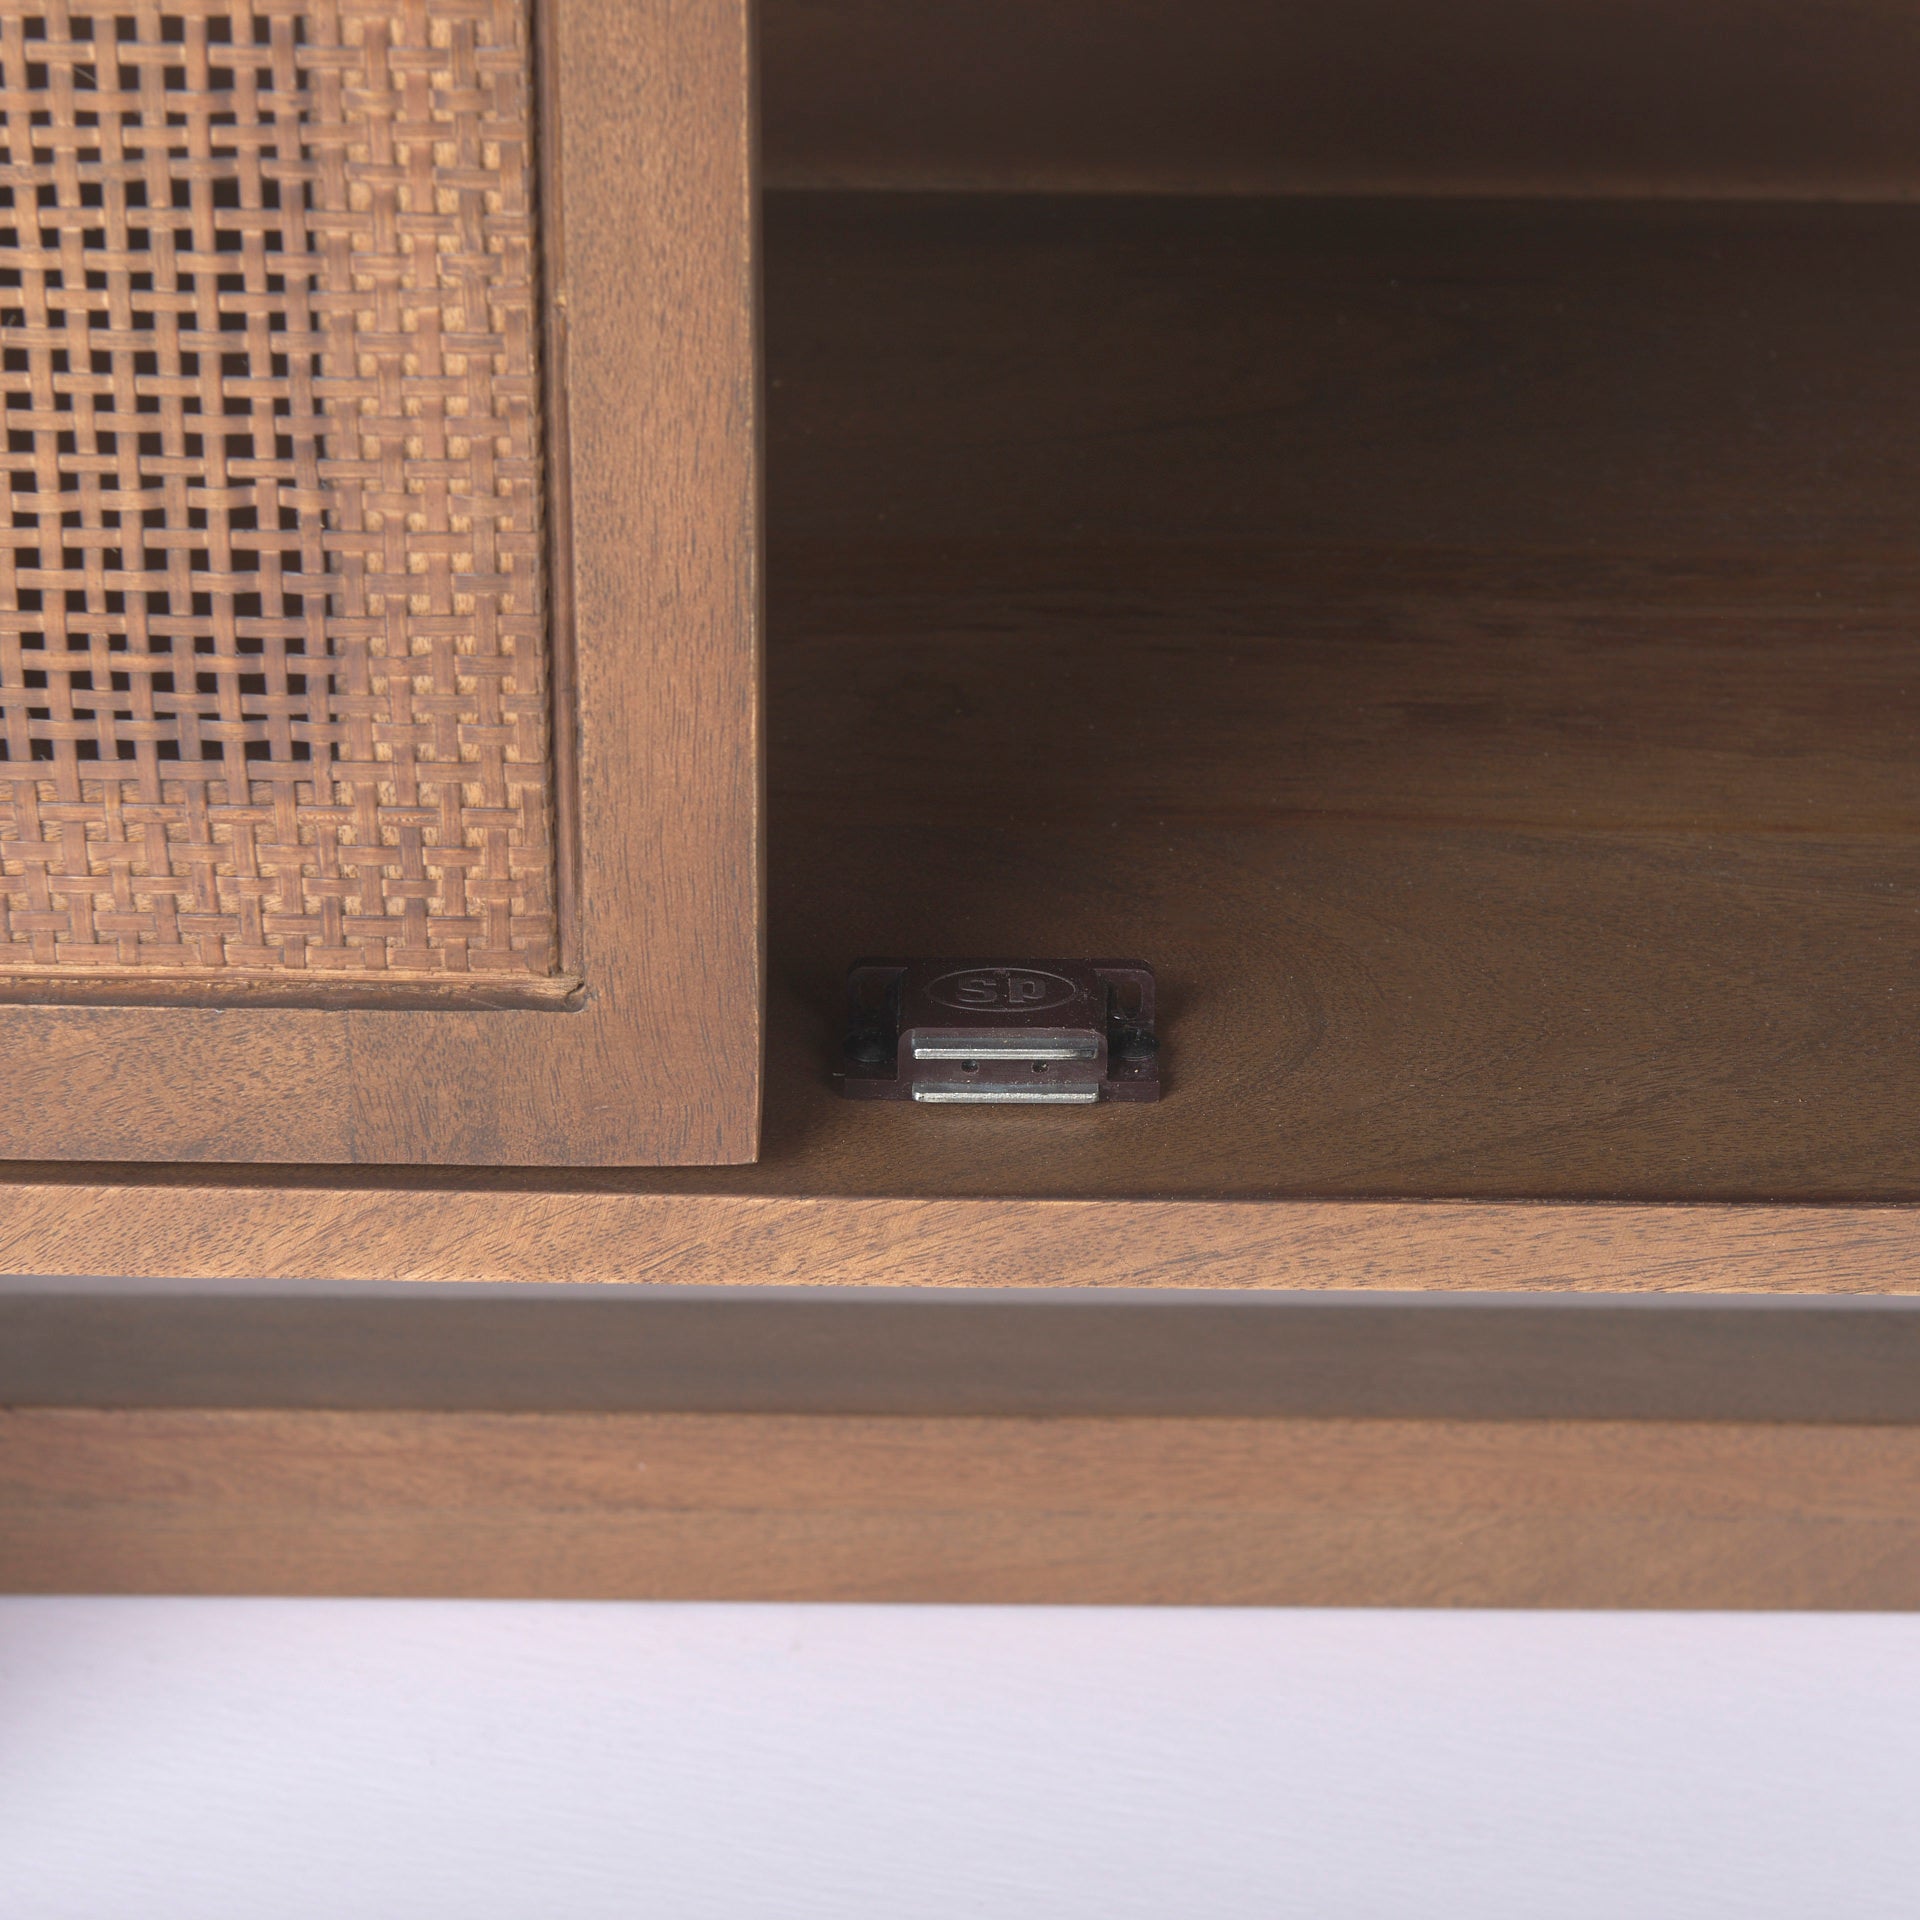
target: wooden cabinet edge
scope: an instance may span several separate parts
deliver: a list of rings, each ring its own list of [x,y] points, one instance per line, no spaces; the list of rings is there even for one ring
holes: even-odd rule
[[[1055,1419],[31,1410],[0,1413],[0,1590],[657,1599],[762,1599],[1035,1603],[1906,1609],[1920,1605],[1920,1427],[1593,1421]]]
[[[628,1190],[194,1180],[122,1182],[23,1174],[0,1184],[0,1272],[199,1280],[387,1280],[959,1287],[1030,1286],[1816,1294],[1920,1293],[1920,1206],[1435,1200],[1222,1200],[861,1197],[694,1190],[662,1180]]]

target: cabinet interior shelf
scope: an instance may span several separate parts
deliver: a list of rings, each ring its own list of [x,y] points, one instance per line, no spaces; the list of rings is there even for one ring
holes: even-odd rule
[[[768,226],[773,1052],[764,1181],[841,1192],[1850,1200],[1919,1198],[1914,845],[1920,826],[1920,444],[1910,431],[1920,211],[1904,207],[880,196],[778,196]],[[823,1074],[838,969],[861,951],[1144,954],[1165,976],[1168,1099],[1132,1112],[909,1115],[834,1102]]]

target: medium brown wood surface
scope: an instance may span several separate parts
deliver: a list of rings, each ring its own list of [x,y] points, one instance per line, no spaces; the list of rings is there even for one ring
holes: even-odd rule
[[[838,1419],[681,1415],[520,1415],[17,1411],[0,1415],[0,1587],[14,1591],[1213,1604],[1907,1608],[1920,1604],[1920,1430],[1896,1428],[1585,1422]]]
[[[712,1172],[309,1175],[278,1196],[246,1174],[17,1170],[0,1195],[0,1247],[29,1271],[1010,1282],[1896,1290],[1912,1286],[1920,1085],[1902,1067],[1917,1017],[1911,853],[1920,824],[1920,677],[1913,673],[1920,444],[1909,432],[1920,272],[1914,209],[938,200],[776,197],[769,219],[772,896],[767,1121],[760,1165]],[[1158,1106],[1068,1113],[898,1109],[839,1100],[828,1077],[843,966],[861,951],[1142,951],[1162,976],[1167,1096]],[[1513,1209],[1370,1204],[1432,1198],[1636,1203]]]
[[[1920,43],[1903,0],[1553,0],[1347,0],[1339,6],[1279,6],[1268,0],[795,0],[763,0],[765,147],[770,178],[792,186],[1199,191],[1910,197],[1920,178],[1920,136],[1911,107],[1920,85]]]
[[[1909,856],[1920,831],[1920,676],[1915,670],[1920,458],[1907,428],[1920,364],[1905,317],[1920,294],[1920,212],[1892,209],[868,198],[779,199],[769,221],[774,1036],[766,1154],[839,1191],[1415,1194],[1854,1200],[1920,1198],[1920,1096],[1899,1066],[1920,1008]],[[1166,1099],[1133,1115],[867,1114],[816,1095],[817,1068],[839,965],[857,951],[1125,951],[1152,959],[1163,981]]]
[[[1904,1207],[1390,1201],[915,1198],[705,1191],[610,1191],[211,1184],[198,1174],[176,1185],[86,1179],[0,1186],[0,1271],[179,1278],[638,1282],[703,1285],[1241,1287],[1771,1293],[1907,1293],[1920,1291],[1920,1209]]]
[[[572,1009],[362,1005],[348,989],[314,988],[309,1006],[268,1005],[241,991],[229,1007],[0,1005],[0,1153],[36,1160],[634,1165],[744,1161],[754,1153],[759,1124],[762,978],[758,463],[751,34],[746,0],[707,0],[674,9],[585,0],[555,10],[548,42],[540,237],[549,340],[571,416],[555,427],[555,550],[558,686],[574,708],[558,725],[582,790],[564,814],[562,963],[585,982]]]

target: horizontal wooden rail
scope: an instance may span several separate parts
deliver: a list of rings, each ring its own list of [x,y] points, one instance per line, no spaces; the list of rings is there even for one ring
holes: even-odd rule
[[[15,1591],[1053,1603],[1889,1609],[1920,1606],[1920,1427],[1688,1422],[806,1417],[768,1415],[367,1413],[38,1409],[0,1414],[0,1586]]]
[[[617,1176],[599,1185],[308,1180],[189,1171],[149,1180],[26,1176],[0,1182],[0,1272],[256,1280],[266,1278],[949,1286],[1096,1286],[1893,1293],[1920,1292],[1920,1206],[1405,1200],[1209,1200],[873,1197],[729,1191],[725,1174],[702,1185],[658,1175]]]

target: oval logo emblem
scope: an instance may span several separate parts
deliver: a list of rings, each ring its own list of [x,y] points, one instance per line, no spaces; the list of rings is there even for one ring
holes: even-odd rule
[[[970,1013],[1036,1012],[1065,1004],[1076,995],[1072,984],[1058,975],[1033,969],[991,967],[960,970],[939,977],[925,987],[926,997],[943,1006]]]

